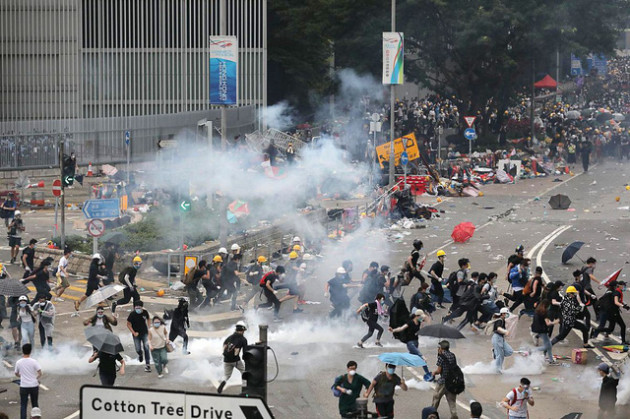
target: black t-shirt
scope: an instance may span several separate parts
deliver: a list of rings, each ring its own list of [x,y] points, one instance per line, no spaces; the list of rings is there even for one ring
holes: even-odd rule
[[[548,327],[546,324],[545,319],[549,317],[546,315],[541,315],[536,312],[534,314],[533,321],[531,327],[531,331],[535,333],[548,333]]]
[[[266,283],[269,282],[273,289],[273,284],[279,279],[278,275],[276,272],[272,271],[273,272],[270,272],[264,276],[265,282],[265,286],[264,286],[266,289]]]
[[[440,278],[442,278],[444,267],[444,266],[441,262],[437,261],[431,267],[429,271],[429,272],[433,272]]]
[[[50,287],[48,283],[49,276],[48,272],[42,269],[35,272],[35,277],[32,282],[38,292],[42,292],[46,293],[50,291]]]
[[[347,289],[342,286],[350,282],[350,280],[345,276],[342,277],[334,277],[328,281],[329,287],[330,299],[333,303],[340,302],[348,298],[347,293]]]
[[[500,318],[494,322],[493,326],[493,330],[496,334],[499,327],[505,329],[505,320],[501,318]]]
[[[116,361],[122,361],[123,359],[121,355],[119,354],[114,355],[106,353],[102,351],[98,353],[99,365],[99,370],[103,373],[112,375],[116,375]]]
[[[143,309],[141,314],[139,314],[134,310],[129,315],[127,320],[131,325],[134,331],[141,335],[148,334],[147,322],[150,319],[148,311]]]
[[[543,285],[542,282],[542,278],[540,277],[534,276],[532,279],[532,283],[531,288],[533,289],[535,283],[537,282],[537,288],[535,294],[530,298],[537,300],[539,299],[542,292]]]
[[[234,333],[227,338],[226,339],[223,344],[225,349],[223,353],[224,358],[224,362],[236,362],[240,360],[240,350],[238,355],[234,353],[236,349],[242,350],[248,343],[246,338],[242,334],[238,333]]]
[[[34,265],[35,249],[27,246],[23,249],[22,256],[26,255],[26,265],[33,271]]]
[[[137,273],[137,269],[135,267],[131,266],[130,266],[121,271],[119,275],[119,280],[122,284],[127,285],[125,281],[125,276],[129,275],[129,280],[132,286],[135,285],[135,278]]]
[[[417,325],[413,320],[409,320],[406,324],[407,324],[407,328],[405,330],[406,336],[408,340],[409,341],[413,341],[418,340],[418,338],[417,334],[420,328],[420,323],[419,321]]]
[[[227,264],[223,266],[222,275],[222,279],[225,285],[234,284],[238,279],[235,273],[238,269],[238,264],[234,260],[230,259],[230,260]]]
[[[368,303],[366,310],[367,310],[368,316],[368,320],[374,322],[378,321],[378,309],[376,301],[371,303]]]
[[[94,288],[98,288],[99,280],[100,269],[98,263],[93,262],[92,264],[91,262],[89,269],[88,282],[88,286]]]

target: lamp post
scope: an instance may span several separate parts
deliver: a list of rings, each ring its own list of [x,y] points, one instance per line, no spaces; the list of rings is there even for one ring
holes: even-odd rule
[[[394,107],[395,101],[395,86],[392,82],[390,85],[390,147],[389,170],[389,185],[391,188],[394,184],[395,166],[395,149],[394,145],[395,133],[395,111]],[[391,32],[395,32],[396,20],[396,0],[391,0]]]

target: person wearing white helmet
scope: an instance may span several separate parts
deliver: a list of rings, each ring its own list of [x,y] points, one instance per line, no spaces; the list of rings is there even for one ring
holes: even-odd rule
[[[240,357],[240,353],[248,344],[247,340],[244,335],[247,328],[243,321],[238,321],[235,327],[235,332],[223,341],[223,355],[224,377],[217,389],[217,393],[221,394],[227,382],[232,375],[234,368],[238,369],[243,374],[245,370],[244,364]]]
[[[79,311],[80,304],[95,291],[102,286],[102,282],[106,277],[104,262],[104,259],[100,253],[93,254],[89,269],[87,285],[85,294],[81,297],[79,301],[75,301],[75,311]]]
[[[239,253],[241,248],[238,244],[235,243],[231,245],[230,250],[231,250],[233,255]]]
[[[8,226],[8,239],[11,255],[11,263],[14,264],[18,256],[21,244],[21,232],[25,231],[25,227],[19,210],[16,210],[13,219]]]
[[[350,300],[346,289],[350,287],[362,286],[359,284],[355,285],[351,284],[345,268],[339,267],[336,271],[335,276],[326,283],[325,292],[325,297],[330,297],[333,308],[329,316],[332,318],[341,316],[343,312],[350,307]]]

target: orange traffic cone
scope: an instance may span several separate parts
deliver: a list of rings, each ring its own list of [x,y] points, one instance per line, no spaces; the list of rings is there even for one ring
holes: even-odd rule
[[[89,163],[88,168],[86,176],[88,177],[92,177],[93,175],[92,163],[90,161]]]
[[[565,166],[565,174],[569,174],[570,171],[568,166]]]

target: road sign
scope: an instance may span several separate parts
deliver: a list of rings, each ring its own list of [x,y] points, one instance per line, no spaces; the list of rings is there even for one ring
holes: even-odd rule
[[[406,151],[402,152],[404,153],[401,153],[400,162],[403,166],[405,166],[409,163],[409,159],[408,155]]]
[[[52,186],[52,190],[53,196],[57,197],[61,196],[61,180],[57,179],[55,181],[54,179]]]
[[[93,237],[100,237],[104,234],[105,230],[105,224],[102,220],[98,219],[92,219],[87,225],[87,229],[89,234]]]
[[[182,212],[186,212],[190,211],[191,207],[191,205],[190,201],[186,200],[182,200],[180,204],[180,209]]]
[[[120,215],[120,204],[119,199],[94,199],[92,200],[88,200],[84,202],[82,210],[85,217],[89,219],[100,218],[118,218]]]
[[[395,139],[394,143],[395,161],[395,165],[401,164],[399,163],[400,157],[403,151],[407,151],[409,160],[412,161],[420,157],[419,150],[414,133],[412,133],[400,138]],[[390,142],[387,142],[376,147],[376,151],[379,163],[382,169],[384,167],[383,162],[389,162]]]
[[[174,148],[178,146],[178,144],[177,140],[171,140],[163,139],[158,141],[158,148],[162,149],[163,148]]]
[[[464,132],[464,136],[467,140],[472,141],[476,139],[477,137],[475,130],[472,128],[467,128]]]
[[[128,130],[126,131],[125,132],[125,142],[128,147],[130,144],[130,131]]]
[[[115,387],[105,387],[85,385],[81,387],[80,399],[81,407],[80,411],[82,419],[169,419],[173,418],[188,419],[199,419],[204,418],[211,419],[251,419],[255,418],[266,419],[274,419],[273,415],[262,399],[254,397],[245,397],[225,395],[194,393],[179,391],[157,390],[149,390],[137,388]]]
[[[378,122],[380,119],[380,115],[377,113],[373,113],[371,116],[371,120],[374,122]]]
[[[465,116],[464,119],[467,124],[467,125],[470,129],[473,125],[476,118],[475,116]]]

